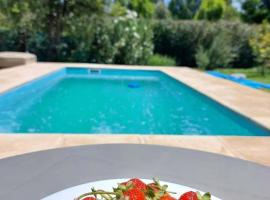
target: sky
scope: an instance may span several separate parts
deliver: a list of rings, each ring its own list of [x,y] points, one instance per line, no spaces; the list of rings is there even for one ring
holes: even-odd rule
[[[237,0],[233,0],[233,6],[239,10],[241,10],[241,3],[240,2],[242,1]]]

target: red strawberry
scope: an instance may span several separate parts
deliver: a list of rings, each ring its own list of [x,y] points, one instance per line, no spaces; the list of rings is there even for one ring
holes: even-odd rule
[[[158,192],[160,190],[158,186],[154,183],[151,183],[146,186],[151,189],[155,192]]]
[[[96,200],[96,198],[94,197],[86,197],[81,200]]]
[[[193,192],[194,191],[191,191],[187,192],[180,196],[179,200],[198,200],[197,193]]]
[[[132,188],[134,189],[130,189],[126,191],[123,193],[125,198],[126,198],[127,196],[128,200],[145,200],[145,195],[141,190],[137,188]]]
[[[176,200],[176,199],[168,194],[164,194],[164,195],[160,197],[160,200]]]
[[[146,184],[139,179],[138,178],[135,178],[131,179],[126,182],[121,183],[121,184],[126,186],[128,183],[132,183],[134,189],[135,188],[136,188],[140,190],[146,190],[146,186],[147,188]]]

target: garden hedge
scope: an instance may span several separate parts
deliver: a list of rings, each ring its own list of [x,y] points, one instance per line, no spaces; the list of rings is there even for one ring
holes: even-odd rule
[[[206,46],[221,32],[231,35],[233,49],[236,56],[231,64],[234,67],[252,67],[254,64],[254,58],[252,54],[252,50],[249,44],[249,40],[255,31],[255,27],[238,22],[230,22],[222,21],[216,22],[198,21],[192,20],[180,21],[168,20],[162,21],[130,19],[118,18],[120,19],[101,18],[97,19],[88,19],[84,21],[76,22],[72,22],[72,27],[65,28],[61,34],[61,38],[57,42],[50,40],[45,30],[30,30],[24,31],[16,28],[8,29],[4,29],[0,27],[0,51],[28,51],[37,55],[39,61],[54,61],[77,62],[111,63],[122,64],[147,64],[149,57],[154,53],[168,56],[175,59],[178,65],[196,67],[195,53],[200,45]]]
[[[238,22],[231,22],[221,21],[217,22],[197,21],[185,20],[187,21],[155,21],[153,24],[154,40],[154,52],[160,54],[166,55],[172,57],[176,59],[178,65],[181,65],[195,67],[196,65],[195,54],[197,50],[200,45],[209,46],[209,43],[215,39],[213,38],[223,32],[230,35],[232,40],[231,42],[236,55],[230,66],[243,68],[248,67],[252,67],[254,64],[254,58],[252,54],[252,50],[249,44],[249,40],[251,36],[255,33],[255,27],[245,24]]]

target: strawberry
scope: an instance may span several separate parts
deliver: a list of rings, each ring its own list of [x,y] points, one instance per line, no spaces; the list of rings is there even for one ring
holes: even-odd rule
[[[179,200],[198,200],[197,193],[193,192],[194,191],[191,191],[187,192],[180,196]]]
[[[167,192],[168,186],[167,184],[162,185],[157,179],[153,179],[153,182],[146,185],[144,182],[137,178],[133,178],[125,182],[118,184],[118,188],[113,188],[113,191],[95,190],[93,187],[90,192],[81,195],[74,200],[97,200],[98,195],[100,200],[109,200],[107,199],[114,200],[152,200],[177,200],[177,199],[169,195],[173,192]],[[207,200],[211,200],[211,194],[208,192],[203,194],[203,195],[198,192],[189,191],[180,196],[178,200]]]
[[[123,185],[127,186],[128,184],[132,184],[133,188],[136,188],[140,190],[146,190],[146,186],[147,188],[146,184],[139,179],[138,178],[135,178],[131,179],[126,182],[121,183],[121,185]]]
[[[145,195],[140,189],[136,188],[131,188],[133,189],[130,189],[124,192],[123,193],[125,199],[128,198],[128,200],[145,200]]]
[[[176,200],[176,199],[168,194],[164,194],[164,195],[160,197],[160,200]]]
[[[86,197],[81,200],[96,200],[96,198],[94,197]]]

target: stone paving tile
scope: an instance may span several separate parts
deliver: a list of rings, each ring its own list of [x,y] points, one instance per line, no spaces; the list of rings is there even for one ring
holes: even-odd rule
[[[83,145],[98,144],[119,143],[148,144],[168,146],[187,148],[215,153],[251,161],[265,165],[270,166],[270,137],[232,137],[210,136],[182,136],[156,135],[158,136],[150,135],[104,135],[100,134],[96,135],[87,135],[85,134],[77,135],[43,134],[29,134],[25,135],[5,134],[0,134],[0,158],[2,158],[37,151],[57,148]]]
[[[225,147],[231,150],[233,155],[236,157],[262,164],[270,166],[270,138],[268,137],[255,137],[257,138],[249,137],[238,138],[236,137],[219,137],[223,143]]]

